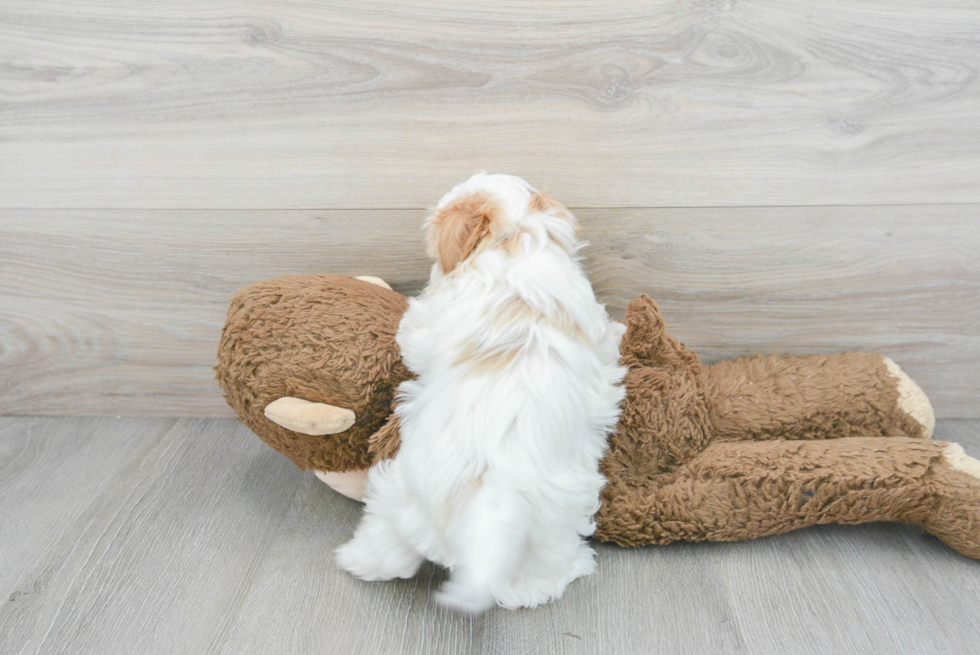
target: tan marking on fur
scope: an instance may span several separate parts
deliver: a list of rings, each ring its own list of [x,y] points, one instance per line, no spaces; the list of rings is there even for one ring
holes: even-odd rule
[[[935,419],[932,407],[928,398],[918,385],[890,358],[882,357],[888,371],[897,381],[899,397],[898,402],[899,408],[923,426],[924,430],[923,437],[930,438],[935,428]]]
[[[548,236],[549,241],[554,245],[559,247],[564,250],[569,251],[568,244],[567,244],[559,239],[553,234],[549,233]]]
[[[507,328],[518,322],[535,320],[539,315],[532,307],[525,302],[522,298],[516,296],[509,299],[503,303],[495,314],[492,321],[494,326],[500,328]]]
[[[475,375],[502,371],[510,366],[521,350],[520,346],[509,346],[501,349],[487,350],[483,349],[472,343],[468,343],[454,361],[452,366],[461,366],[468,365],[470,373]]]
[[[428,235],[427,253],[440,263],[444,274],[450,274],[463,262],[491,247],[496,248],[511,256],[516,256],[520,253],[524,231],[516,230],[506,234],[509,226],[503,209],[496,198],[487,192],[481,191],[466,196],[443,208],[437,209],[424,225]],[[561,203],[544,193],[534,193],[528,204],[528,213],[547,211],[571,223],[577,232],[580,228],[573,216]],[[568,246],[549,235],[550,241],[564,248]]]
[[[974,477],[980,479],[980,461],[966,454],[962,447],[956,443],[935,442],[942,448],[944,461],[953,469],[965,473]]]
[[[520,254],[522,243],[522,238],[527,232],[523,230],[518,230],[506,236],[495,246],[512,257],[514,257]]]
[[[500,233],[505,226],[506,218],[502,208],[496,198],[485,192],[477,192],[464,197],[449,205],[436,211],[425,224],[428,234],[428,254],[439,262],[444,273],[448,274],[481,247],[485,247],[492,241],[488,238]]]
[[[445,530],[452,516],[453,511],[456,506],[461,507],[468,501],[470,497],[483,483],[482,475],[472,479],[462,486],[456,494],[447,498],[444,502],[439,515],[439,523],[442,529]]]
[[[572,339],[591,344],[589,337],[571,317],[565,309],[561,307],[553,314],[547,314],[537,311],[518,296],[504,302],[491,321],[496,328],[505,330],[516,325],[544,324],[557,330]],[[510,345],[500,348],[487,349],[471,342],[467,344],[454,361],[453,366],[468,366],[470,374],[476,375],[503,371],[511,365],[522,350],[519,344]]]
[[[532,195],[528,203],[528,212],[531,213],[545,212],[554,210],[555,215],[562,215],[569,216],[569,212],[565,206],[548,194],[542,192],[538,192]]]
[[[588,336],[576,322],[571,317],[564,308],[559,308],[558,312],[554,315],[546,316],[546,319],[551,326],[557,329],[570,338],[586,343],[592,343]]]
[[[580,227],[569,210],[561,203],[548,194],[541,192],[537,192],[531,196],[528,205],[528,213],[551,212],[554,216],[562,218],[573,224],[576,234],[580,231]],[[561,243],[552,237],[551,240],[556,244],[565,247]]]
[[[499,328],[507,328],[519,323],[543,323],[559,331],[572,339],[587,343],[591,343],[590,339],[578,324],[574,321],[565,308],[560,306],[554,314],[545,314],[534,309],[519,297],[514,297],[503,303],[493,319],[493,324]]]

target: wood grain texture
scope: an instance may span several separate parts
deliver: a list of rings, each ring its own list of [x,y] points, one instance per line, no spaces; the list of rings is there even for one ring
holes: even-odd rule
[[[734,611],[751,652],[794,653],[860,652],[919,653],[973,653],[980,638],[973,599],[980,598],[980,569],[977,562],[956,554],[935,538],[916,529],[898,524],[874,524],[862,526],[820,526],[755,541],[730,544],[717,556]],[[960,442],[969,455],[980,458],[980,421],[942,421],[937,424],[936,439]]]
[[[27,566],[21,557],[18,568],[4,573],[16,576],[15,583],[2,590],[5,602],[0,607],[0,653],[70,654],[212,652],[222,641],[292,497],[301,476],[298,470],[259,442],[243,426],[232,421],[151,419],[125,421],[74,418],[71,423],[80,436],[64,435],[67,440],[87,434],[108,463],[116,459],[119,440],[132,440],[131,453],[122,466],[106,472],[103,463],[89,459],[76,462],[80,469],[73,479],[50,476],[58,471],[36,466],[32,474],[40,491],[39,498],[23,498],[28,508],[54,515],[41,500],[56,488],[63,496],[57,509],[79,508],[68,525],[56,537],[37,529],[4,536],[34,554]],[[87,475],[101,479],[101,486],[78,482]]]
[[[6,0],[0,20],[0,207],[204,208],[425,208],[458,180],[480,169],[511,172],[536,180],[572,205],[605,207],[980,202],[980,41],[980,14],[970,0],[951,0],[940,7],[924,0],[794,0],[711,0],[463,3],[450,0],[334,2],[198,0],[149,5],[131,0]]]
[[[975,618],[980,612],[980,563],[961,556],[928,535],[903,525],[820,526],[749,542],[685,544],[628,549],[598,544],[598,573],[573,583],[560,601],[532,610],[512,612],[496,608],[480,618],[451,614],[433,604],[431,594],[445,578],[445,571],[427,564],[416,578],[385,583],[362,583],[334,566],[331,550],[351,537],[363,506],[331,491],[309,473],[302,474],[232,420],[33,418],[0,418],[0,508],[22,531],[0,524],[0,598],[0,652],[116,655],[189,653],[258,654],[361,653],[606,654],[743,653],[771,655],[838,652],[972,653],[980,637]],[[980,458],[980,421],[939,421],[936,437],[961,442],[969,454]]]
[[[419,228],[425,212],[412,210],[295,211],[5,210],[0,231],[0,414],[229,415],[210,370],[230,294],[245,284],[280,274],[322,273],[381,276],[405,294],[417,292],[429,269]],[[629,299],[646,292],[660,303],[670,330],[709,361],[756,352],[798,353],[873,350],[891,356],[923,386],[941,417],[980,417],[980,229],[978,205],[942,206],[697,209],[577,210],[587,241],[586,268],[600,298],[620,318]]]
[[[427,563],[415,578],[379,584],[362,582],[336,569],[332,551],[352,536],[364,506],[333,492],[309,475],[296,497],[221,653],[464,653],[676,653],[678,643],[693,652],[745,653],[716,565],[699,547],[673,550],[674,556],[661,557],[654,550],[626,550],[613,546],[599,546],[599,573],[571,586],[561,602],[521,612],[495,611],[475,618],[446,611],[433,603],[432,596],[447,576],[444,571]]]
[[[728,598],[728,591],[713,554],[722,544],[681,544],[677,547],[626,549],[607,544],[596,544],[598,570],[595,575],[577,581],[566,590],[561,602],[521,612],[491,612],[486,617],[484,653],[599,653],[672,655],[679,652],[700,653],[750,653]]]
[[[442,570],[427,563],[415,578],[380,585],[360,581],[349,575],[342,575],[334,562],[333,551],[352,536],[364,506],[329,489],[311,474],[306,475],[279,529],[278,533],[220,652],[228,654],[251,653],[473,653],[481,638],[483,619],[454,614],[432,604],[432,595],[446,576]]]
[[[618,313],[631,298],[645,292],[659,302],[669,331],[697,351],[705,363],[751,353],[828,353],[850,350],[881,352],[895,360],[924,388],[940,417],[980,417],[980,226],[977,206],[930,206],[926,207],[707,209],[579,212],[595,247],[589,250],[589,275],[598,294]]]
[[[45,548],[76,523],[79,515],[132,458],[145,456],[147,447],[159,441],[174,424],[175,419],[147,420],[110,418],[79,421],[68,418],[55,419],[16,418],[0,420],[0,565],[0,602],[21,602],[21,597],[38,591],[37,584],[19,589],[17,583],[24,570],[37,559],[39,548]]]

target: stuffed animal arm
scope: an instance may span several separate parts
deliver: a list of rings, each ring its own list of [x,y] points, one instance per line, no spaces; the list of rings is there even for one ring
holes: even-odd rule
[[[622,415],[600,467],[608,482],[602,493],[595,538],[624,545],[661,544],[677,540],[741,540],[821,523],[856,523],[880,519],[916,524],[969,557],[980,558],[980,464],[955,444],[931,441],[934,418],[926,395],[894,362],[877,354],[852,352],[830,355],[745,357],[703,367],[695,354],[668,334],[655,302],[644,295],[629,303],[620,361],[628,370]],[[232,300],[218,352],[217,378],[237,416],[268,444],[348,497],[363,498],[366,471],[372,464],[398,452],[398,424],[392,412],[395,388],[412,374],[402,365],[394,337],[408,301],[377,278],[362,280],[341,276],[301,276],[268,280],[243,289]]]

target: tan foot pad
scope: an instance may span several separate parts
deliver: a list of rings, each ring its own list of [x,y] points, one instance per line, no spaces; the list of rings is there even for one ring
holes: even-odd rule
[[[916,383],[890,358],[884,357],[884,362],[890,374],[898,380],[898,403],[901,410],[912,417],[924,427],[924,437],[928,438],[932,435],[935,425],[935,418],[931,404],[926,395]]]
[[[952,469],[968,474],[976,478],[980,479],[980,461],[967,455],[959,444],[951,443],[935,442],[943,448],[943,457]]]

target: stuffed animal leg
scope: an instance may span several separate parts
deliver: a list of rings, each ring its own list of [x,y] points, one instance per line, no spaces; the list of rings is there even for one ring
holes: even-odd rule
[[[626,318],[628,328],[621,345],[622,363],[629,367],[623,413],[601,469],[609,482],[603,491],[596,538],[629,545],[687,540],[732,540],[753,538],[819,523],[889,520],[916,523],[970,557],[980,557],[980,478],[980,466],[954,445],[929,441],[934,422],[927,397],[891,360],[872,353],[843,353],[834,355],[745,357],[703,368],[694,353],[667,333],[656,303],[643,295],[630,303]]]
[[[624,545],[663,544],[678,540],[728,541],[755,538],[822,523],[861,523],[871,521],[899,521],[918,525],[968,557],[980,558],[980,462],[965,455],[958,445],[908,437],[851,437],[835,439],[800,441],[717,442],[671,473],[641,482],[634,478],[620,478],[604,490],[596,538]]]
[[[644,294],[630,302],[626,315],[627,331],[621,342],[621,364],[629,369],[625,382],[627,393],[619,426],[610,439],[611,452],[603,471],[608,479],[642,470],[648,476],[662,475],[688,462],[715,441],[746,441],[780,439],[816,439],[894,436],[928,438],[935,424],[928,397],[891,360],[874,353],[849,352],[827,355],[791,356],[747,356],[703,367],[695,353],[668,334],[657,304]]]
[[[718,439],[733,440],[834,438],[856,436],[914,436],[930,438],[935,424],[932,407],[923,391],[891,360],[875,353],[847,352],[827,355],[793,356],[751,356],[724,361],[704,368],[706,387],[710,400],[712,421]]]

